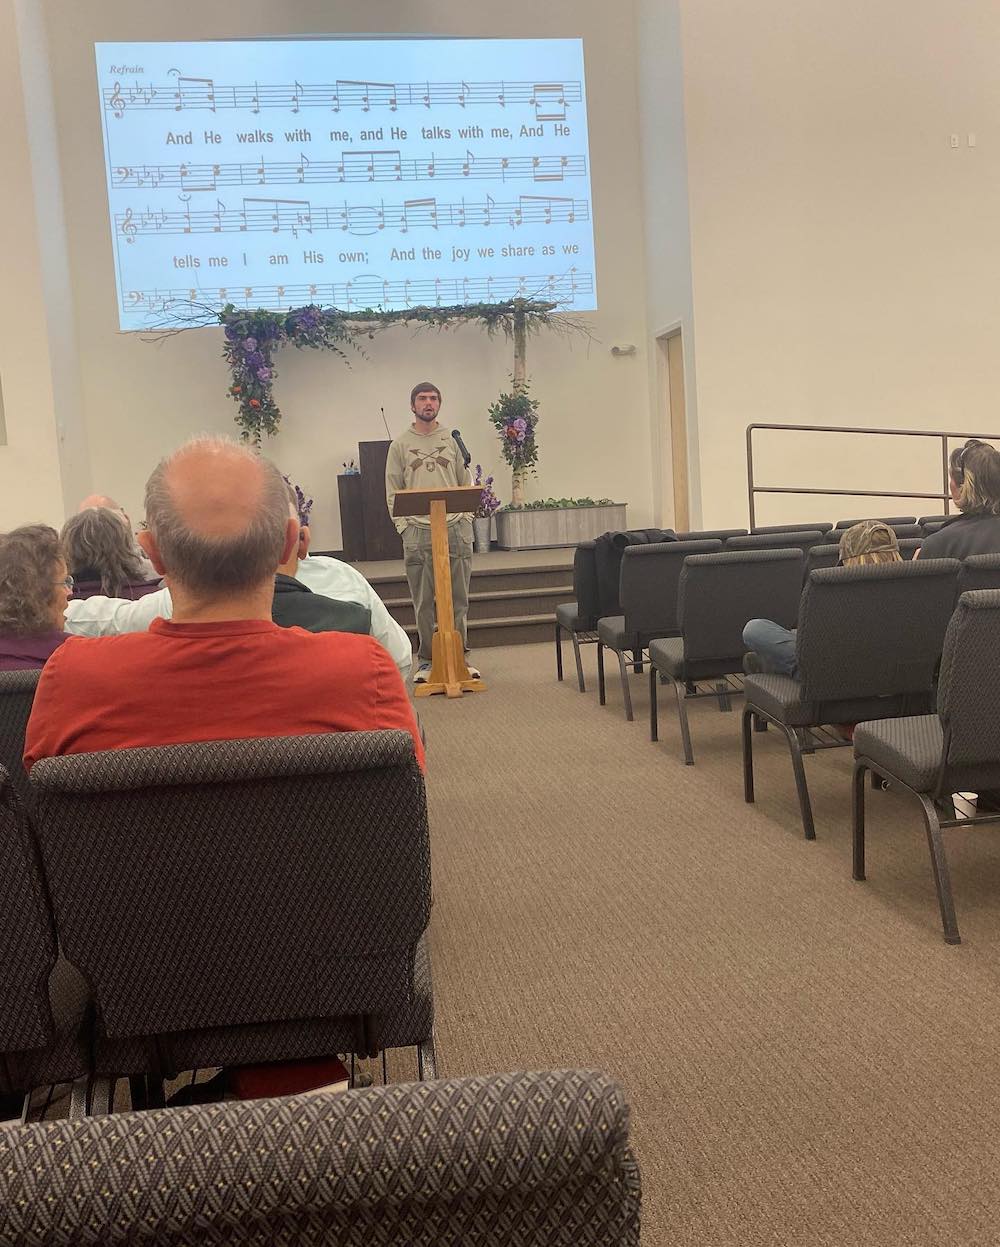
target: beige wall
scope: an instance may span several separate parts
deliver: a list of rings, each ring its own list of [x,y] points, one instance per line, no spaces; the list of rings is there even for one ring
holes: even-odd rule
[[[743,429],[750,420],[1000,431],[1000,299],[996,293],[1000,261],[1000,127],[998,123],[1000,8],[993,0],[913,0],[891,4],[766,0],[752,5],[723,0],[681,0],[703,514],[706,523],[746,523]],[[912,489],[939,476],[939,445],[900,449],[897,464],[851,440],[840,450],[830,434],[819,441],[760,445],[767,482],[874,488]],[[762,504],[762,521],[937,510],[939,504],[770,498]],[[961,149],[950,148],[951,133],[961,134]]]
[[[528,496],[602,494],[630,503],[629,522],[648,523],[652,516],[647,357],[612,358],[612,344],[645,340],[644,276],[634,28],[631,3],[612,10],[598,0],[558,0],[545,6],[526,0],[486,7],[448,0],[432,4],[348,0],[335,6],[313,0],[283,5],[247,0],[236,8],[185,0],[163,7],[111,0],[68,6],[60,0],[44,0],[65,196],[73,302],[80,352],[80,382],[94,486],[120,497],[134,513],[140,512],[141,484],[154,460],[191,432],[234,429],[219,330],[198,330],[155,345],[118,333],[92,44],[101,40],[200,38],[334,32],[369,32],[376,13],[379,31],[504,36],[583,36],[586,55],[600,310],[585,317],[596,341],[568,343],[551,335],[530,343],[529,368],[541,406],[539,478]],[[320,547],[340,546],[335,476],[343,460],[356,454],[357,440],[383,435],[378,408],[384,405],[394,433],[408,420],[407,396],[413,381],[429,376],[442,385],[447,419],[461,428],[475,459],[497,470],[502,466],[485,409],[510,377],[510,348],[473,330],[416,336],[400,329],[374,340],[350,370],[329,357],[291,351],[280,357],[276,394],[286,420],[269,453],[318,500],[314,535]]]

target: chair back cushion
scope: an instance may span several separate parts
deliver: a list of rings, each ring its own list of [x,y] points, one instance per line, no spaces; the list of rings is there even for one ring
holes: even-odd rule
[[[640,1174],[628,1141],[628,1109],[621,1089],[603,1074],[566,1070],[503,1074],[371,1087],[337,1094],[218,1104],[54,1122],[0,1131],[0,1191],[10,1243],[72,1243],[74,1247],[119,1247],[139,1241],[157,1246],[307,1244],[316,1247],[398,1247],[445,1242],[466,1247],[533,1247],[561,1243],[590,1247],[639,1247]]]
[[[1000,589],[1000,553],[969,555],[963,560],[958,580],[958,594],[973,590]]]
[[[294,1019],[368,1015],[412,999],[414,950],[430,914],[430,866],[425,791],[408,732],[382,731],[209,742],[42,759],[32,769],[38,836],[63,951],[92,984],[104,1033],[111,1038]]]
[[[679,581],[685,558],[693,554],[720,552],[723,542],[717,540],[676,542],[631,546],[623,552],[621,570],[620,595],[625,621],[626,633],[642,642],[643,638],[678,634],[679,627],[677,611]]]
[[[53,1025],[48,992],[48,978],[56,960],[56,941],[35,844],[21,804],[5,771],[0,767],[0,938],[0,1067],[5,1053],[42,1046],[53,1037]]]
[[[915,525],[917,521],[915,516],[882,517],[866,516],[857,519],[839,520],[835,526],[835,530],[843,530],[870,519],[875,519],[891,527],[906,525]]]
[[[682,541],[717,540],[724,541],[730,537],[747,535],[747,529],[734,528],[732,529],[723,529],[681,532],[676,534],[677,540]]]
[[[753,535],[811,531],[818,531],[825,534],[833,528],[832,522],[824,521],[824,522],[787,524],[763,526],[758,526],[753,529]]]
[[[22,762],[24,747],[25,731],[41,671],[36,669],[0,672],[0,766],[4,767],[16,791],[22,800],[27,799],[28,785]]]
[[[938,712],[945,732],[943,791],[979,791],[1000,786],[1000,681],[1000,589],[984,589],[963,592],[947,629],[938,688]]]
[[[699,678],[698,663],[706,666],[705,675],[717,673],[706,669],[719,659],[733,671],[740,671],[744,647],[741,632],[750,618],[767,617],[786,627],[793,627],[797,617],[802,577],[802,553],[799,549],[775,550],[734,551],[692,556],[685,559],[680,579],[678,613],[680,630],[684,639],[685,664],[692,667],[691,678]]]
[[[577,606],[577,616],[586,622],[583,626],[587,630],[596,629],[597,621],[600,616],[600,601],[594,541],[578,543],[574,555],[573,575],[574,595]]]
[[[798,548],[805,554],[811,546],[825,543],[825,534],[817,530],[800,530],[784,532],[760,533],[727,539],[725,547],[728,550],[782,549]]]
[[[801,599],[797,644],[799,679],[803,686],[803,700],[813,702],[884,697],[930,692],[951,612],[959,566],[957,560],[935,559],[885,564],[848,566],[811,571]]]

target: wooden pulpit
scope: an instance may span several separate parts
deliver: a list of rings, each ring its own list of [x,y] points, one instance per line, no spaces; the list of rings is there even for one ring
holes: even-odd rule
[[[424,489],[398,490],[394,496],[393,517],[429,516],[430,520],[437,628],[432,640],[432,665],[428,682],[414,685],[414,696],[421,697],[442,693],[451,698],[459,698],[463,692],[485,691],[483,680],[471,678],[465,659],[461,634],[455,629],[447,518],[448,514],[474,512],[479,504],[482,486],[459,486]]]

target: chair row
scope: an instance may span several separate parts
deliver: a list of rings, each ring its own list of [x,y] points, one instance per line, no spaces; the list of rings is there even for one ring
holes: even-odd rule
[[[537,1247],[558,1242],[590,1247],[639,1247],[641,1189],[639,1169],[628,1139],[628,1108],[620,1087],[605,1076],[588,1071],[558,1070],[374,1087],[335,1095],[221,1104],[41,1124],[0,1131],[0,1194],[6,1243],[71,1243],[76,1247],[144,1242],[173,1247],[201,1244],[370,1244],[374,1247],[408,1247],[415,1243],[508,1244]]]
[[[162,1081],[185,1070],[351,1054],[368,1058],[387,1048],[415,1046],[419,1077],[434,1077],[432,981],[426,934],[432,893],[425,787],[408,732],[383,731],[213,742],[39,760],[30,775],[30,820],[5,773],[0,786],[0,883],[5,918],[0,940],[0,1094],[22,1094],[44,1084],[94,1075],[93,1103],[105,1101],[118,1076],[150,1084],[153,1104],[162,1101]]]

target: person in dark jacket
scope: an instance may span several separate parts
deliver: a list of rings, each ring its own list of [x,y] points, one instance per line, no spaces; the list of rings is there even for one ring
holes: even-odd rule
[[[978,439],[971,439],[952,452],[949,461],[950,493],[962,513],[948,521],[936,532],[925,538],[918,552],[920,558],[950,557],[962,559],[970,555],[988,553],[1000,553],[1000,453],[992,446]]]
[[[282,627],[300,627],[314,633],[332,631],[362,634],[371,633],[371,611],[360,603],[338,600],[311,591],[309,587],[296,578],[299,561],[305,558],[308,552],[310,536],[308,524],[303,522],[294,491],[286,482],[291,514],[299,521],[299,539],[286,562],[277,568],[272,613],[273,622]]]
[[[29,525],[0,536],[0,670],[41,669],[51,655],[65,640],[67,635],[63,630],[63,615],[74,583],[68,575],[56,530],[46,525]]]

